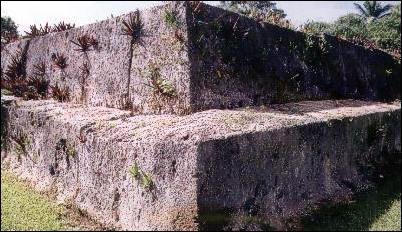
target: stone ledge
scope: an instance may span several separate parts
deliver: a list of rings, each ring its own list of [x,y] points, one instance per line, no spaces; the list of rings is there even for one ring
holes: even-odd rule
[[[147,115],[130,116],[128,111],[98,107],[85,107],[48,101],[23,101],[9,97],[2,97],[2,121],[6,130],[7,145],[2,148],[2,167],[7,169],[32,182],[39,190],[55,192],[60,202],[71,202],[87,212],[92,217],[107,226],[125,229],[157,230],[199,229],[209,225],[209,221],[202,221],[203,216],[215,213],[212,209],[250,212],[279,228],[287,218],[299,215],[312,205],[323,200],[344,199],[358,189],[371,185],[367,178],[372,172],[372,158],[382,158],[401,151],[400,136],[400,102],[389,104],[348,100],[293,103],[289,105],[279,105],[268,108],[254,108],[234,110],[210,110],[187,116],[163,115]],[[134,178],[129,171],[136,163],[143,178]],[[153,188],[146,188],[145,176],[150,177]]]

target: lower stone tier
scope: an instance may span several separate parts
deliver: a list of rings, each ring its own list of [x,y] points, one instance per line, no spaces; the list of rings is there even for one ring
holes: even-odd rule
[[[59,103],[52,101],[24,101],[11,97],[2,96],[1,116],[2,126],[2,143],[1,166],[33,184],[40,191],[52,191],[60,202],[75,204],[93,218],[108,227],[130,230],[195,230],[228,227],[232,226],[233,219],[250,218],[280,229],[288,219],[302,215],[319,203],[343,200],[355,192],[371,186],[370,177],[380,170],[387,161],[401,158],[401,102],[388,104],[347,100],[337,101],[304,102],[271,106],[267,108],[251,108],[235,110],[210,110],[186,116],[164,115],[130,116],[130,112],[114,109]]]

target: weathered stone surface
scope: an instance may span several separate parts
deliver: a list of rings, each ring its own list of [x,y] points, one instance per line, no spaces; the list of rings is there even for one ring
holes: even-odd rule
[[[187,113],[190,109],[190,66],[188,50],[188,36],[186,16],[187,12],[182,2],[171,2],[169,4],[140,12],[141,19],[144,21],[143,34],[140,38],[140,42],[133,45],[133,50],[130,81],[130,94],[133,107],[136,112],[147,113]],[[161,80],[165,80],[172,86],[175,96],[166,96],[159,94],[151,82],[152,69],[157,69],[154,74],[160,75]],[[167,23],[166,14],[174,15],[175,21]]]
[[[84,103],[94,106],[104,106],[120,108],[124,108],[127,104],[128,99],[129,69],[131,56],[130,53],[130,46],[131,37],[122,35],[121,26],[123,20],[127,20],[128,16],[121,16],[96,23],[62,32],[49,34],[44,36],[36,37],[32,39],[29,47],[27,61],[27,76],[31,76],[35,71],[34,65],[42,61],[46,64],[46,73],[52,85],[58,84],[62,86],[66,86],[70,89],[71,101],[75,103]],[[97,40],[99,44],[97,49],[91,48],[86,53],[78,51],[79,47],[70,41],[77,42],[77,38],[84,35],[91,36]],[[64,70],[57,67],[52,60],[52,55],[57,53],[67,58],[67,66]],[[83,74],[84,63],[87,63],[89,68],[89,75]]]
[[[350,98],[368,100],[391,100],[400,98],[400,63],[393,59],[391,55],[379,50],[370,50],[327,35],[320,38],[269,24],[259,23],[248,18],[214,7],[201,3],[188,19],[189,31],[190,56],[192,72],[191,83],[191,104],[195,111],[213,108],[232,108],[265,104],[290,102],[306,100],[339,99]]]
[[[47,75],[52,85],[56,83],[70,87],[72,103],[83,103],[93,106],[104,106],[122,109],[132,109],[137,113],[170,113],[183,114],[215,108],[231,108],[307,100],[338,99],[348,98],[381,101],[391,101],[400,97],[400,63],[396,62],[389,54],[378,50],[369,50],[329,36],[319,38],[267,24],[261,24],[252,20],[224,10],[203,4],[196,6],[181,2],[173,2],[168,4],[139,12],[142,28],[138,41],[122,33],[123,21],[128,22],[133,13],[62,32],[54,33],[32,39],[27,52],[27,76],[34,74],[34,65],[41,61],[45,61],[47,68]],[[75,50],[79,48],[71,42],[84,35],[92,36],[99,41],[99,48],[84,53]],[[2,47],[2,72],[7,64],[11,54],[20,46],[20,41]],[[56,68],[51,61],[52,53],[59,53],[67,58],[67,67],[63,70]],[[89,65],[89,75],[85,76],[80,69],[86,61]],[[150,79],[154,74],[161,84],[159,89]],[[160,94],[167,90],[171,94]]]
[[[31,181],[40,190],[54,190],[61,202],[73,202],[103,224],[123,229],[154,230],[188,230],[201,229],[211,225],[204,215],[212,215],[218,211],[233,212],[243,212],[263,219],[277,227],[288,217],[299,215],[311,206],[323,200],[331,201],[345,198],[358,189],[366,187],[370,184],[369,177],[373,170],[371,164],[382,164],[382,158],[401,152],[400,135],[400,102],[388,104],[351,101],[328,101],[293,103],[289,105],[278,105],[268,109],[211,110],[181,117],[172,115],[129,116],[129,112],[115,109],[56,103],[52,101],[23,101],[2,97],[2,121],[6,130],[6,146],[2,146],[2,166]],[[129,171],[137,163],[139,178],[135,178]],[[144,180],[147,175],[153,182]]]
[[[2,43],[1,52],[1,78],[3,78],[3,74],[7,71],[7,67],[10,63],[12,56],[16,56],[18,52],[26,52],[27,47],[29,43],[29,40],[24,39],[22,40],[16,41],[13,43],[2,46],[4,45]]]

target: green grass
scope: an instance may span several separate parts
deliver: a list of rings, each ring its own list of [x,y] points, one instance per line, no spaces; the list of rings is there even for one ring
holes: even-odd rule
[[[355,230],[401,230],[401,180],[400,173],[390,178],[384,179],[381,184],[372,190],[361,194],[350,203],[323,207],[317,211],[310,217],[304,219],[302,227],[305,230],[332,230],[330,231],[344,230],[348,231]],[[66,213],[63,208],[55,205],[52,201],[45,197],[40,195],[12,176],[2,171],[1,176],[1,230],[62,230],[70,228],[62,215]]]
[[[49,201],[49,200],[32,190],[10,175],[2,171],[1,174],[1,230],[63,230],[63,222],[61,219],[62,209]]]
[[[385,179],[375,188],[367,192],[359,194],[352,202],[330,206],[323,207],[317,211],[310,217],[306,218],[303,222],[303,226],[304,230],[326,230],[337,231],[341,230],[352,231],[362,230],[399,231],[401,230],[401,182],[400,173],[399,173],[391,177]]]

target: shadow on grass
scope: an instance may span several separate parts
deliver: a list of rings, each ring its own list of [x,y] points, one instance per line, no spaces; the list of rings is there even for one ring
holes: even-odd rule
[[[401,177],[400,166],[398,170],[392,171],[392,174],[388,175],[373,189],[367,192],[361,193],[356,196],[352,202],[338,204],[330,206],[324,206],[310,216],[302,220],[302,226],[303,230],[326,231],[343,230],[352,231],[369,230],[378,219],[389,211],[395,201],[400,200],[401,196]],[[389,230],[387,223],[384,229]],[[400,211],[400,207],[396,210]]]

